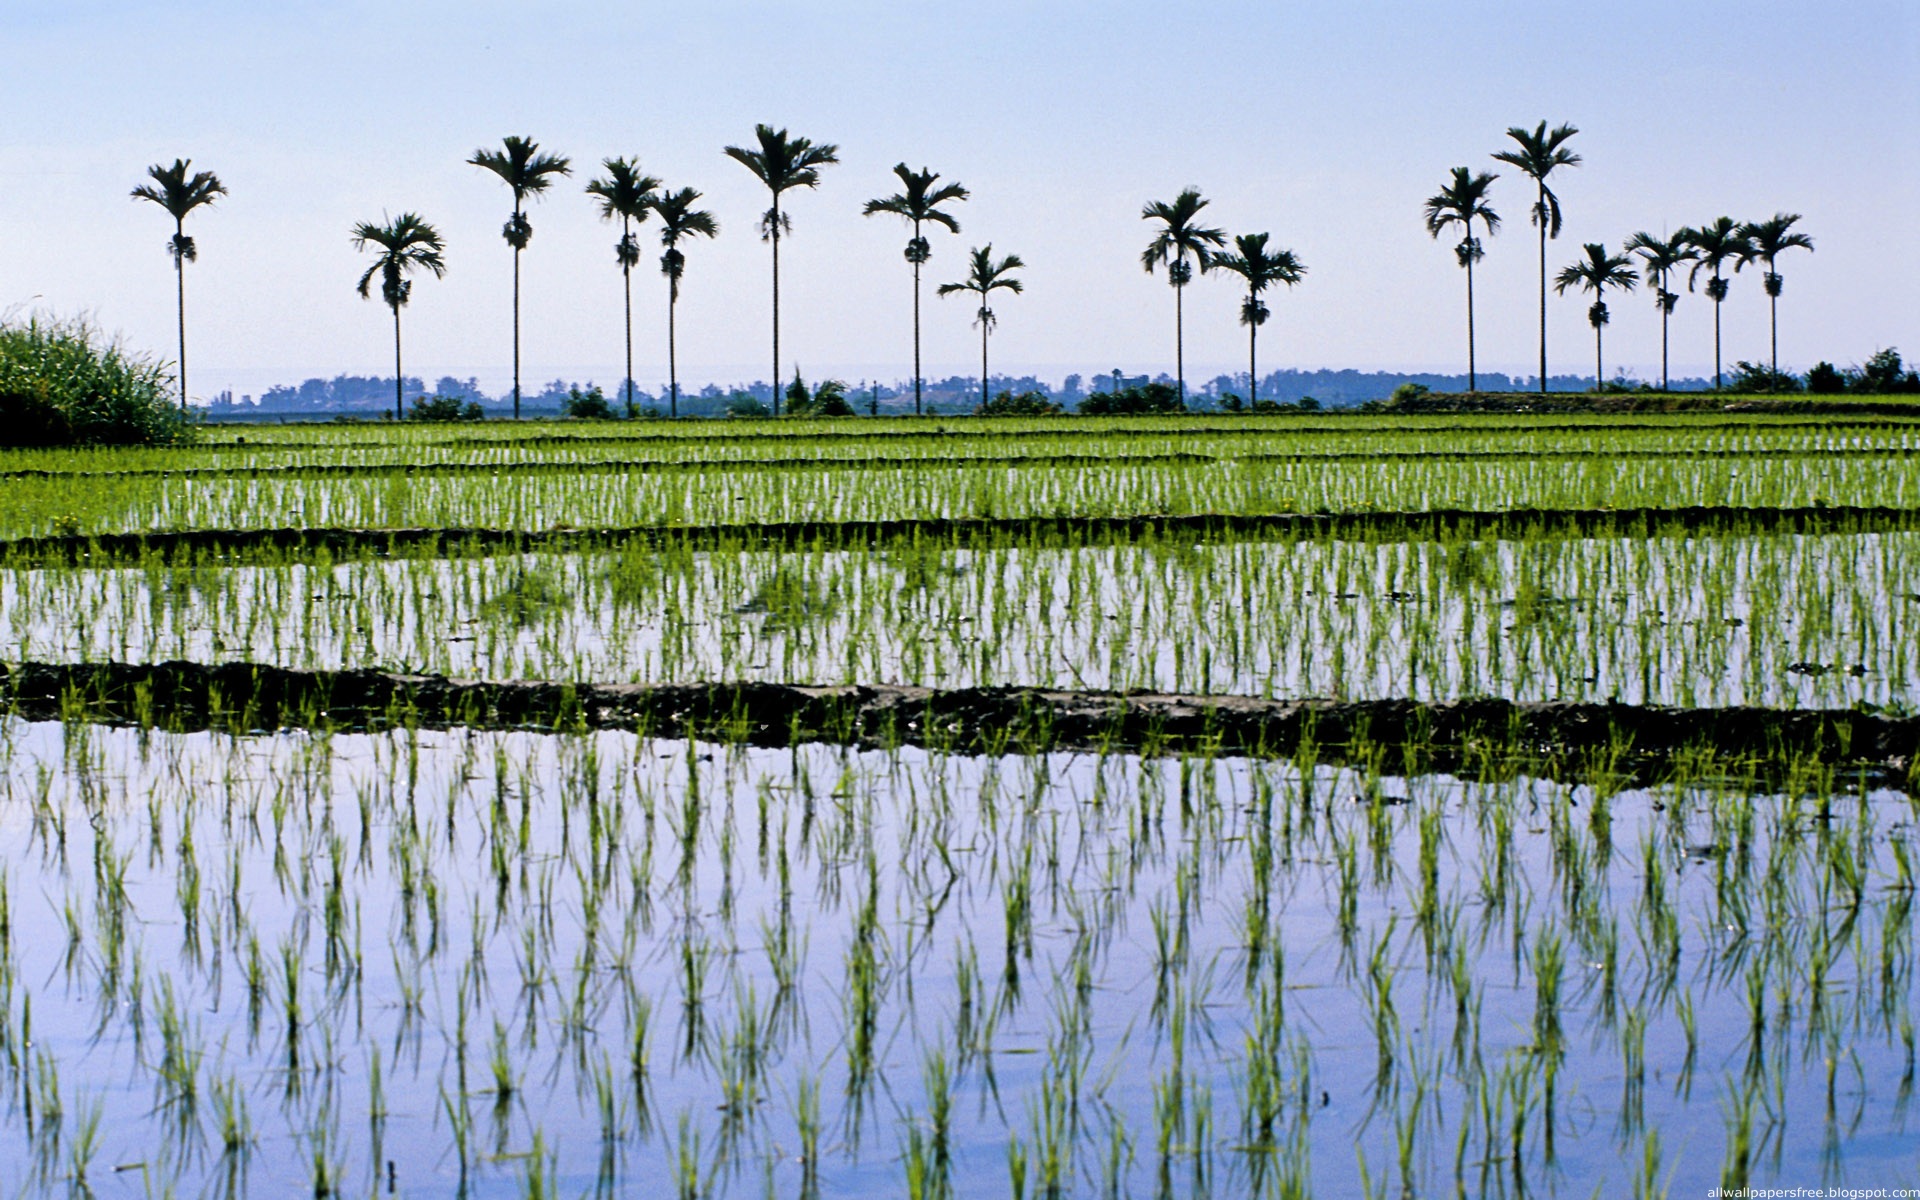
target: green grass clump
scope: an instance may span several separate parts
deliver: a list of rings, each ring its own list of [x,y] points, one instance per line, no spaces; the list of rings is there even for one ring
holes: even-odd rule
[[[0,409],[8,419],[0,424],[0,444],[36,444],[173,445],[188,439],[188,426],[170,398],[173,378],[164,365],[107,340],[87,320],[33,316],[24,321],[0,322]]]

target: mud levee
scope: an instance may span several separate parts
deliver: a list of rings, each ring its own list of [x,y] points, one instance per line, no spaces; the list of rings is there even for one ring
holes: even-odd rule
[[[1904,782],[1920,743],[1920,720],[1850,710],[1698,709],[1579,703],[1519,703],[1492,698],[1439,703],[1394,700],[1354,702],[1003,688],[937,689],[894,686],[807,687],[753,682],[649,685],[464,680],[366,670],[310,671],[243,663],[213,665],[176,661],[148,665],[27,663],[0,667],[0,707],[21,717],[138,724],[175,730],[222,729],[449,727],[573,730],[612,728],[773,746],[822,741],[867,746],[913,745],[960,752],[1002,753],[1071,749],[1376,760],[1386,769],[1452,770],[1520,759],[1551,770],[1657,777],[1675,755],[1702,753],[1776,769],[1807,759]]]

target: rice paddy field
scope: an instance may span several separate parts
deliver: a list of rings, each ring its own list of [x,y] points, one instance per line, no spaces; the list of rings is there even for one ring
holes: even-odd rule
[[[1711,1188],[1920,1188],[1914,921],[1920,733],[1920,417],[1726,413],[1682,416],[1291,417],[217,428],[179,450],[0,451],[0,1196],[913,1197],[1705,1196]]]

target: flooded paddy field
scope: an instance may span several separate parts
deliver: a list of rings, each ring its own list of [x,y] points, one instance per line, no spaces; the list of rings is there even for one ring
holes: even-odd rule
[[[0,453],[0,1164],[3,1196],[1000,1196],[1688,1196],[1716,1187],[1916,1187],[1914,902],[1920,705],[1920,421],[1715,415],[1686,418],[1285,418],[299,428],[216,432],[183,450]]]

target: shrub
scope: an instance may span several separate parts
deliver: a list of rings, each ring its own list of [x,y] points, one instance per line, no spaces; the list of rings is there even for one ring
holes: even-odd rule
[[[826,380],[816,386],[810,396],[797,371],[794,380],[787,390],[786,416],[801,418],[851,417],[857,415],[846,398],[845,384],[838,380]]]
[[[1736,370],[1729,390],[1748,393],[1771,393],[1798,392],[1802,389],[1798,378],[1788,373],[1774,371],[1768,365],[1740,360],[1735,364]]]
[[[477,402],[463,402],[460,396],[436,395],[417,397],[408,413],[408,420],[427,422],[479,421],[483,419],[485,413]]]
[[[745,392],[735,392],[724,406],[727,416],[737,418],[757,418],[771,416],[770,410],[766,405]]]
[[[163,445],[187,441],[190,432],[171,393],[173,378],[164,365],[105,340],[89,322],[36,317],[24,322],[0,322],[0,397],[0,445],[68,444]]]
[[[1016,396],[1004,390],[1000,393],[975,408],[976,415],[1029,417],[1059,415],[1065,410],[1037,391],[1028,391]]]
[[[563,415],[577,419],[607,420],[615,418],[615,412],[599,386],[595,383],[584,392],[576,386],[572,387],[562,405]]]
[[[1875,352],[1859,370],[1852,382],[1852,390],[1867,393],[1920,393],[1920,376],[1913,371],[1905,369],[1901,356],[1897,349],[1889,347]]]
[[[1397,406],[1416,401],[1430,393],[1430,389],[1425,385],[1413,382],[1405,382],[1395,388],[1390,398],[1390,404]]]
[[[1843,393],[1846,388],[1846,378],[1831,362],[1821,361],[1808,372],[1805,383],[1806,391],[1813,394],[1829,395]]]
[[[1092,394],[1077,404],[1077,412],[1089,415],[1158,415],[1186,412],[1177,391],[1172,385],[1155,382],[1136,388],[1129,388],[1116,392],[1101,392]]]

